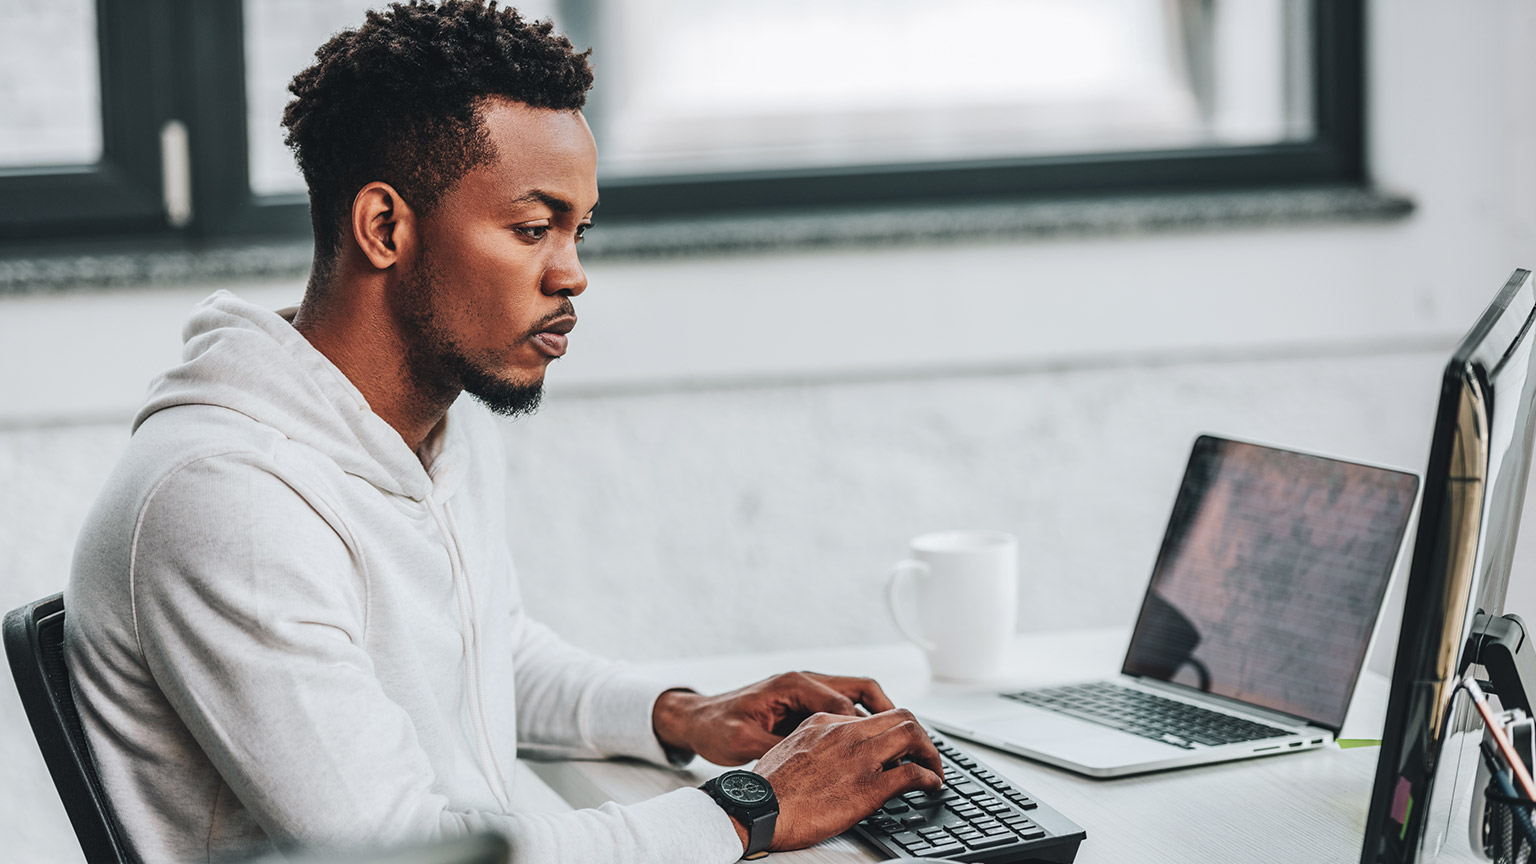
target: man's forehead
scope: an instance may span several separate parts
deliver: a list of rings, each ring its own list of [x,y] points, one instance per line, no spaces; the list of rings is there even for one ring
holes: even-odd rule
[[[476,172],[497,188],[499,197],[509,204],[543,203],[558,211],[575,208],[589,210],[596,202],[596,147],[589,128],[579,111],[537,108],[507,100],[488,100],[480,109],[483,128],[496,158]]]
[[[595,154],[596,146],[584,117],[579,110],[539,108],[506,99],[492,98],[483,101],[477,109],[482,126],[493,144],[515,143],[521,148],[534,151],[558,151]]]

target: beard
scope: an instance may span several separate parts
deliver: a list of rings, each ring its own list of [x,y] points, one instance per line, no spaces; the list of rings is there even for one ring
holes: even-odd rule
[[[498,415],[509,418],[514,418],[534,414],[541,404],[543,388],[542,381],[533,383],[522,383],[505,380],[465,359],[463,363],[458,364],[458,372],[464,390]]]
[[[423,388],[423,392],[461,390],[470,394],[498,415],[513,418],[533,414],[540,405],[543,389],[542,379],[530,382],[507,379],[494,371],[494,357],[473,355],[458,342],[451,329],[440,322],[438,313],[444,303],[428,253],[424,249],[411,275],[403,281],[401,296],[401,317],[414,337],[408,343],[406,362],[412,376]]]

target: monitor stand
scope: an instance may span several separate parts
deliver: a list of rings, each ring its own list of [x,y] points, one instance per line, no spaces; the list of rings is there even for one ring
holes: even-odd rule
[[[1536,684],[1536,647],[1532,646],[1527,627],[1519,616],[1511,614],[1495,617],[1479,611],[1474,618],[1472,629],[1464,653],[1463,675],[1473,663],[1482,664],[1491,681],[1484,691],[1497,696],[1502,709],[1519,708],[1528,716],[1536,716],[1532,709],[1529,687]]]

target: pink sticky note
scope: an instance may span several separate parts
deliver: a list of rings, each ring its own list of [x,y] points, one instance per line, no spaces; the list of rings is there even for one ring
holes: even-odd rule
[[[1400,824],[1404,823],[1412,799],[1410,782],[1404,777],[1400,777],[1394,793],[1394,798],[1391,811],[1391,819]]]

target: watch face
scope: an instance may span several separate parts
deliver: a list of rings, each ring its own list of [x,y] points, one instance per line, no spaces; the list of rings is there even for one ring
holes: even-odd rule
[[[755,804],[764,801],[769,797],[770,789],[762,779],[749,773],[740,772],[722,778],[718,787],[723,794],[732,800],[744,804]]]

